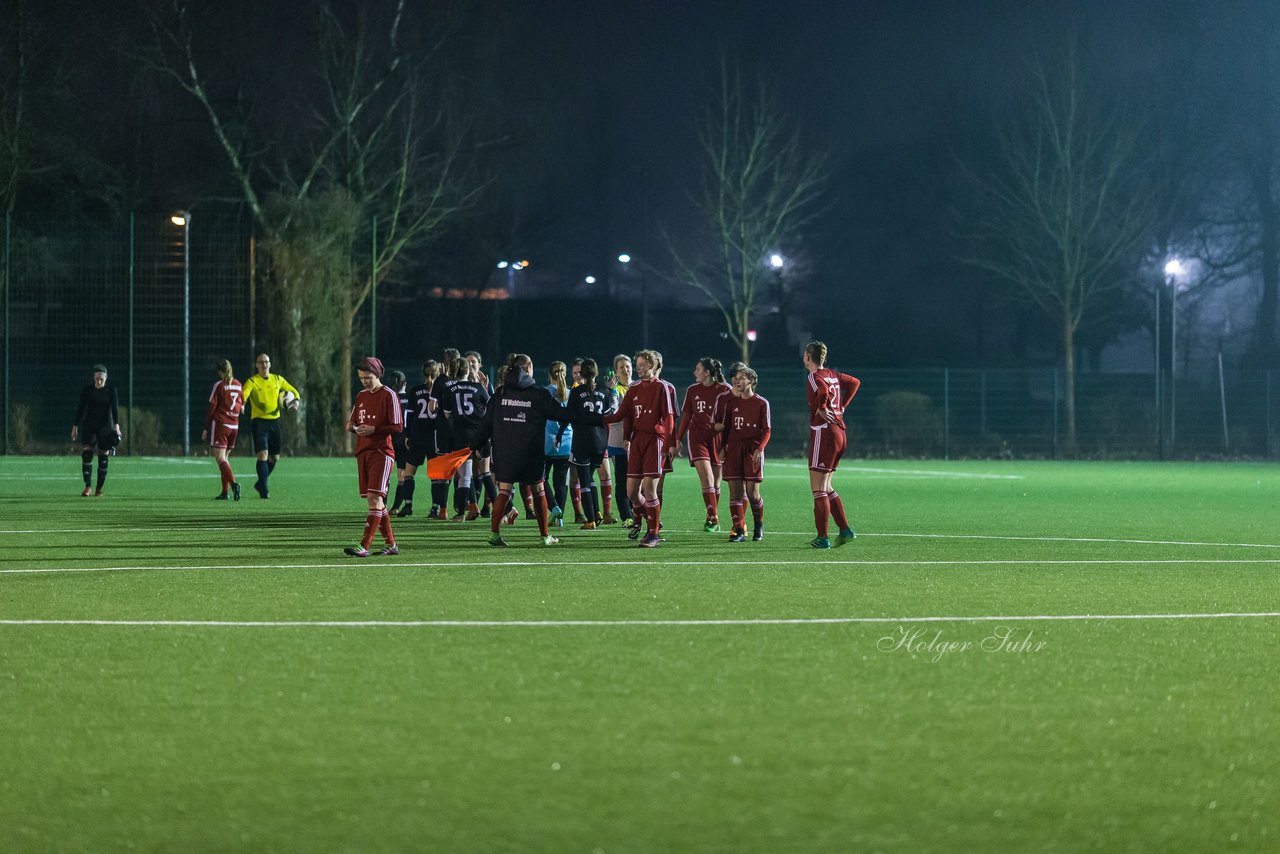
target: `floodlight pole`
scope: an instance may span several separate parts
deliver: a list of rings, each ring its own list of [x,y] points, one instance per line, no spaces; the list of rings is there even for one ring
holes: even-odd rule
[[[191,403],[190,380],[190,253],[189,244],[190,212],[184,212],[182,228],[183,250],[183,416],[183,457],[190,456],[190,413]]]

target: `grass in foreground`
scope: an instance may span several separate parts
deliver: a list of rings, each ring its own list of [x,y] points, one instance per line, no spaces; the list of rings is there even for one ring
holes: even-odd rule
[[[484,546],[485,525],[397,520],[400,557],[359,560],[342,557],[364,520],[350,460],[284,460],[272,481],[272,499],[219,503],[211,461],[117,459],[103,499],[78,498],[77,460],[0,458],[3,560],[0,584],[0,850],[509,850],[513,851],[1102,849],[1275,850],[1277,838],[1275,616],[1201,616],[1280,613],[1279,472],[1266,465],[853,462],[836,478],[860,537],[844,549],[815,553],[806,472],[798,461],[768,463],[766,541],[734,545],[702,532],[696,481],[680,467],[666,488],[668,543],[639,550],[616,529],[563,532],[563,546],[542,548],[531,523],[519,522],[505,551]]]

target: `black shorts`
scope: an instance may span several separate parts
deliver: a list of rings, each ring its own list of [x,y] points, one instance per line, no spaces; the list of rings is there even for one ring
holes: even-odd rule
[[[470,447],[473,439],[479,431],[478,427],[472,428],[462,425],[454,425],[453,430],[453,450],[460,450]],[[491,457],[492,445],[491,441],[487,440],[482,446],[474,452],[478,458],[487,458]]]
[[[403,431],[392,435],[393,445],[393,452],[397,468],[403,469],[408,461],[408,451],[405,444],[407,437]]]
[[[85,425],[78,428],[77,435],[82,446],[95,447],[103,454],[116,448],[119,443],[119,438],[114,427],[107,425]]]
[[[281,453],[282,445],[282,431],[280,419],[270,419],[252,418],[251,425],[254,453],[260,453],[266,450],[270,456],[277,456]]]
[[[587,465],[592,469],[598,469],[603,463],[604,457],[603,453],[580,455],[575,453],[571,457],[571,462],[577,466]]]

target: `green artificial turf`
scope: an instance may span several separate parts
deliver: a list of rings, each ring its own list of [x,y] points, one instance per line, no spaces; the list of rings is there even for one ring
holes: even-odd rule
[[[543,548],[530,521],[505,530],[510,549],[487,547],[487,523],[428,522],[423,484],[415,517],[395,521],[401,556],[358,560],[341,555],[359,537],[364,515],[352,460],[284,459],[263,502],[248,486],[250,465],[241,456],[244,501],[212,502],[218,479],[212,461],[115,458],[103,498],[79,498],[79,459],[0,457],[0,851],[900,851],[1257,850],[1280,849],[1280,689],[1276,681],[1280,600],[1280,468],[1259,464],[848,461],[835,480],[860,537],[845,548],[816,552],[807,472],[798,460],[766,464],[766,540],[736,545],[704,532],[697,481],[683,464],[666,484],[663,545],[640,550],[617,528],[560,531],[562,545]]]

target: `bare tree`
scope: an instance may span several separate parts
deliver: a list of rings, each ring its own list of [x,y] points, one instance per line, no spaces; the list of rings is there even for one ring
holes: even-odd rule
[[[971,162],[960,163],[971,206],[961,224],[970,246],[963,260],[997,277],[1039,307],[1057,326],[1065,377],[1065,410],[1068,446],[1074,449],[1076,437],[1075,337],[1082,320],[1103,296],[1123,288],[1134,279],[1132,266],[1140,259],[1156,214],[1156,203],[1137,183],[1145,164],[1140,129],[1086,90],[1074,46],[1058,67],[1033,66],[1031,91],[1025,112],[999,134],[998,156],[993,166]]]
[[[353,21],[343,20],[327,2],[319,7],[313,84],[286,87],[298,103],[287,146],[269,138],[267,119],[230,107],[214,95],[202,69],[190,9],[185,0],[172,0],[168,16],[152,18],[157,44],[154,65],[173,79],[199,103],[245,202],[263,234],[274,281],[273,317],[292,374],[307,383],[311,405],[325,404],[308,419],[314,435],[326,435],[330,446],[351,441],[338,429],[339,417],[351,407],[350,371],[357,317],[378,283],[391,275],[406,253],[433,240],[454,217],[475,202],[483,187],[464,163],[466,126],[445,96],[446,87],[431,60],[444,41],[442,33],[406,49],[404,0],[381,5],[381,24],[375,27],[376,10],[361,5]]]
[[[816,216],[820,194],[827,172],[825,154],[805,148],[800,133],[784,113],[773,90],[763,80],[749,88],[738,69],[722,61],[719,90],[711,106],[699,118],[697,125],[703,176],[698,194],[690,196],[711,235],[705,252],[680,247],[664,227],[662,236],[675,263],[676,280],[707,295],[723,315],[728,335],[737,345],[743,362],[750,357],[752,319],[776,281],[777,272],[769,267],[769,259]]]

